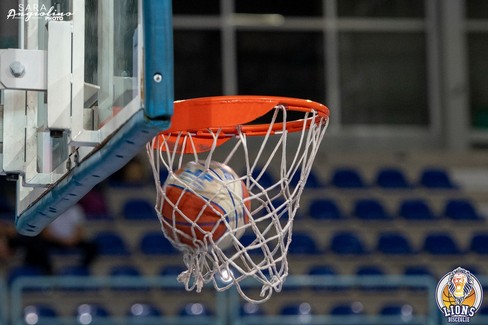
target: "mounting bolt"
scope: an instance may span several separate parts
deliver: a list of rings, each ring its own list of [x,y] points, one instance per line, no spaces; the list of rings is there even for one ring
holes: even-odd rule
[[[16,78],[18,78],[22,77],[25,73],[25,68],[23,64],[18,61],[15,61],[11,63],[9,67],[10,67],[11,74]]]
[[[153,76],[153,80],[157,83],[160,83],[161,82],[163,78],[161,74],[159,73],[155,73]]]

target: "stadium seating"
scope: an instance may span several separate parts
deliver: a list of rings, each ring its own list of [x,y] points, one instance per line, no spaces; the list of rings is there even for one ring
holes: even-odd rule
[[[289,303],[285,305],[281,308],[280,313],[282,315],[312,315],[313,313],[312,306],[307,302],[298,302],[294,303]]]
[[[241,304],[240,313],[240,315],[245,317],[246,316],[261,316],[265,315],[265,312],[262,305],[248,302]]]
[[[351,316],[360,315],[364,314],[364,308],[361,302],[351,302],[349,303],[340,303],[333,306],[330,310],[330,315],[341,316]]]
[[[307,273],[309,275],[324,275],[322,276],[331,275],[337,275],[337,271],[335,270],[333,266],[320,264],[318,265],[312,265],[309,269]]]
[[[356,275],[363,276],[376,276],[385,275],[384,269],[383,271],[380,265],[364,265],[359,267],[358,268],[356,271]]]
[[[444,216],[453,220],[463,220],[465,221],[482,220],[482,217],[477,212],[475,207],[472,202],[468,199],[448,199],[445,204],[444,209],[444,213],[443,211]]]
[[[263,187],[266,188],[271,187],[274,183],[275,185],[276,181],[273,175],[268,171],[267,170],[263,171],[263,170],[259,168],[255,168],[252,173],[252,177]],[[259,174],[263,173],[262,174],[262,175]]]
[[[123,206],[122,213],[123,217],[128,220],[157,220],[157,216],[156,212],[154,208],[154,204],[144,199],[130,199],[125,202]]]
[[[319,220],[339,220],[345,217],[342,212],[340,207],[338,205],[335,200],[323,198],[318,198],[320,199],[315,199],[310,202],[309,207],[308,214],[311,218]]]
[[[380,200],[368,198],[369,199],[358,199],[354,204],[353,215],[358,218],[364,220],[381,220],[385,221],[391,219],[392,217],[386,210],[386,209]]]
[[[111,231],[104,231],[96,234],[94,238],[94,242],[95,242],[98,248],[98,253],[103,256],[103,255],[114,256],[126,256],[131,255],[126,242],[123,236],[117,232]]]
[[[379,169],[376,175],[375,182],[376,186],[385,189],[407,189],[411,187],[411,185],[407,179],[406,175],[404,173],[401,169],[392,167],[384,168]]]
[[[415,198],[417,199],[404,199],[400,204],[398,214],[399,216],[408,220],[414,220],[412,221],[418,220],[422,221],[423,220],[432,220],[437,219],[428,203],[423,199]]]
[[[136,277],[141,276],[141,273],[137,267],[133,265],[127,264],[123,265],[117,265],[113,266],[110,270],[109,275],[113,277],[120,276],[131,276]]]
[[[111,314],[105,306],[101,304],[97,303],[82,303],[77,306],[74,312],[74,316],[75,316],[79,324],[94,324],[92,325],[100,324],[104,324],[113,325],[109,318]]]
[[[377,245],[377,251],[382,254],[391,255],[402,255],[413,254],[414,250],[411,245],[409,239],[402,234],[397,232],[389,232],[380,234]]]
[[[26,324],[31,325],[29,324],[42,325],[60,325],[61,323],[56,319],[59,315],[55,308],[53,306],[46,304],[35,304],[24,307],[23,312],[23,317]]]
[[[397,303],[388,303],[382,307],[380,311],[380,315],[390,316],[392,317],[396,317],[398,322],[407,324],[411,322],[414,315],[414,311],[413,307],[409,304]]]
[[[337,168],[333,173],[331,179],[331,184],[337,188],[348,189],[357,189],[366,187],[366,183],[365,183],[361,174],[358,170],[351,168]]]
[[[359,255],[366,254],[368,251],[365,246],[363,242],[356,233],[350,232],[344,231],[346,232],[341,232],[334,234],[331,241],[330,248],[331,251],[337,254],[344,255]]]
[[[162,319],[160,318],[164,313],[157,307],[154,304],[146,302],[136,302],[131,305],[126,315],[129,317],[129,325],[143,325],[152,324]]]
[[[172,255],[180,253],[164,236],[160,231],[151,231],[142,235],[139,244],[139,249],[142,254],[147,255]]]
[[[488,232],[480,232],[474,234],[470,242],[470,250],[475,253],[478,254],[483,255],[487,255],[488,253]]]
[[[318,175],[317,174],[314,170],[311,170],[310,174],[308,176],[307,180],[305,184],[305,188],[310,189],[317,189],[322,188],[325,186]],[[301,174],[297,172],[293,176],[293,177],[290,181],[291,186],[294,187],[298,184],[299,180],[300,180]]]
[[[213,315],[213,312],[209,307],[202,303],[198,302],[187,303],[180,309],[179,314],[180,316],[189,317],[195,317],[208,316]]]
[[[318,246],[314,238],[310,235],[306,233],[294,233],[288,250],[289,254],[302,254],[308,255],[319,254],[321,251]]]
[[[20,277],[24,277],[28,276],[31,277],[38,276],[42,276],[43,272],[38,268],[33,266],[25,265],[19,265],[17,266],[12,267],[8,270],[7,277],[7,283],[10,285],[17,279]]]
[[[441,168],[433,167],[429,167],[431,168],[426,168],[421,172],[420,176],[419,185],[431,189],[454,189],[457,187],[452,181],[449,174],[445,169]]]
[[[462,253],[462,250],[458,246],[454,238],[450,234],[446,233],[430,233],[426,235],[424,242],[423,250],[428,253],[434,255],[458,255]]]

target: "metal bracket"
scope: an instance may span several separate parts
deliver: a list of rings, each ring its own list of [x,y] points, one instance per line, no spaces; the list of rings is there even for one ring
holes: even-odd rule
[[[6,50],[0,50],[0,89],[30,90],[41,91],[47,90],[47,52],[42,50],[4,49]]]

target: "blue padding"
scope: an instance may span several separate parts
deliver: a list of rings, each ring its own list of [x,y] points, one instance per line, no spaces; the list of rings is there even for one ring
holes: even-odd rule
[[[153,121],[145,118],[143,110],[140,110],[122,126],[120,130],[93,154],[79,165],[75,167],[48,192],[42,198],[16,218],[16,226],[19,233],[26,235],[33,236],[37,234],[55,218],[77,202],[97,184],[122,167],[136,155],[140,152],[141,148],[159,132],[169,127],[169,121]]]
[[[144,68],[145,72],[144,76],[145,110],[147,116],[151,119],[157,119],[166,118],[172,115],[173,111],[172,105],[174,96],[173,91],[173,41],[172,18],[172,4],[171,0],[143,0],[144,34]],[[154,79],[155,74],[159,74],[162,78],[159,82]],[[163,103],[167,103],[167,105],[160,105]]]

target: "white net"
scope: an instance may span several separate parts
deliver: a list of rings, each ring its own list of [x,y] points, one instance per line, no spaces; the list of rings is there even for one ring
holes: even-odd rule
[[[284,105],[277,105],[272,111],[268,132],[259,136],[249,136],[237,125],[233,135],[223,134],[222,129],[206,130],[206,134],[212,139],[212,146],[207,152],[197,152],[195,143],[196,133],[182,132],[157,137],[147,145],[148,156],[153,169],[157,192],[156,210],[162,225],[163,232],[173,245],[181,251],[187,270],[178,276],[178,280],[185,284],[186,289],[200,291],[205,284],[212,283],[217,290],[222,291],[234,286],[245,300],[255,303],[263,302],[269,299],[274,291],[281,292],[282,285],[288,274],[287,252],[292,238],[293,221],[297,211],[301,194],[328,124],[328,118],[312,110],[302,114],[303,124],[299,132],[287,132],[287,118],[291,115]],[[208,173],[215,172],[216,162],[230,167],[238,175],[231,177],[212,177],[218,181],[208,192],[199,191],[195,186]],[[212,203],[224,192],[234,201],[239,201],[230,208],[216,209]],[[202,170],[189,178],[181,171],[188,168],[188,162],[200,165]],[[217,146],[218,139],[229,135],[229,140]],[[179,146],[168,142],[169,136],[178,139]],[[188,210],[191,204],[198,205],[198,211]],[[277,125],[283,125],[281,130],[270,132]],[[241,180],[247,190],[238,190]],[[169,190],[171,186],[179,189],[177,194]],[[195,148],[195,150],[182,150],[182,148]],[[190,194],[191,200],[184,201]]]

